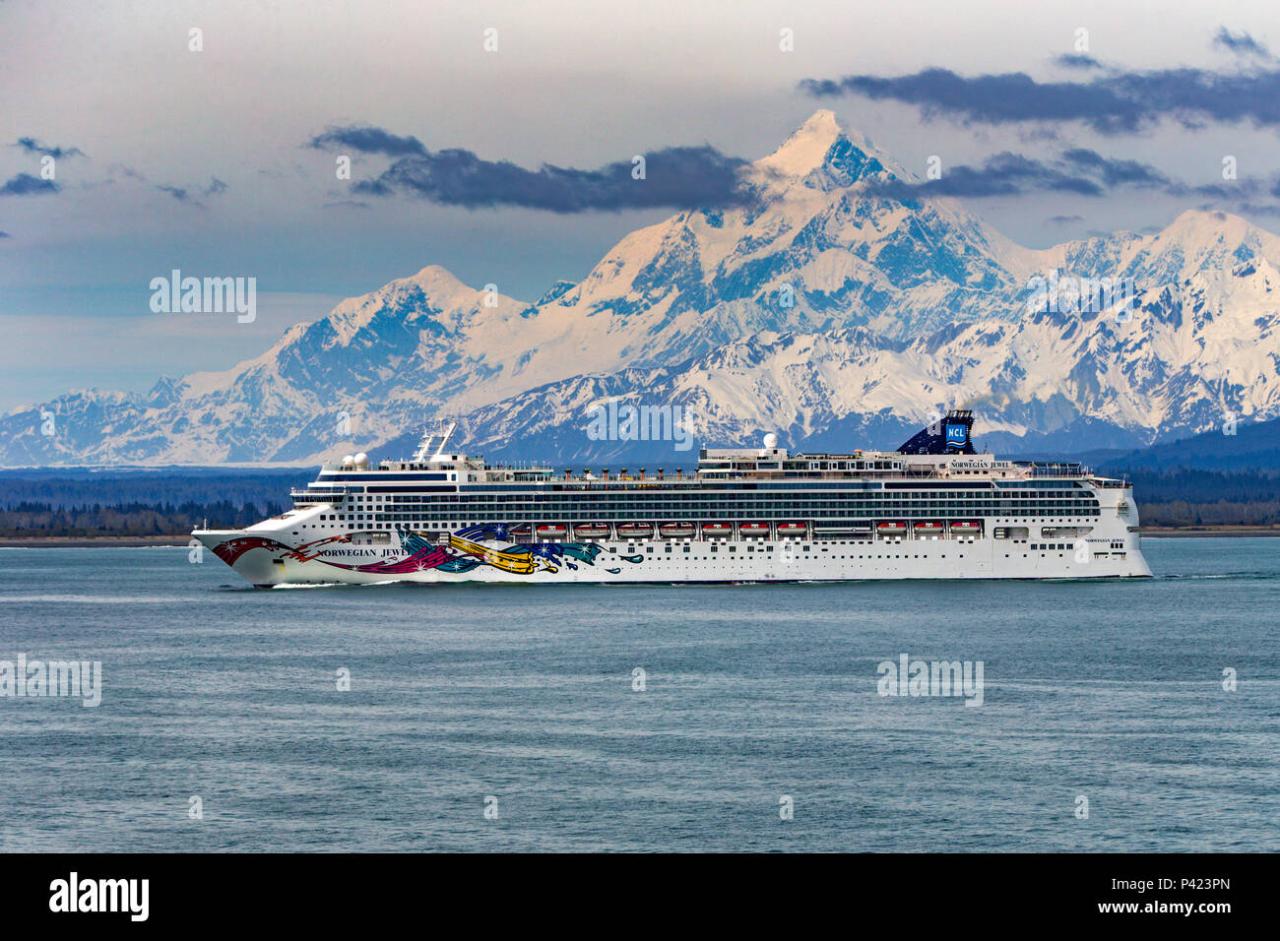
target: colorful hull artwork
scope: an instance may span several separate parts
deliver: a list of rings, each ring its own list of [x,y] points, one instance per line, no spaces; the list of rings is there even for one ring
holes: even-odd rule
[[[485,545],[479,539],[507,543],[511,530],[505,525],[488,525],[468,528],[449,535],[447,546],[428,542],[421,534],[408,530],[399,530],[401,556],[362,564],[346,563],[323,556],[326,548],[351,542],[347,536],[339,535],[292,547],[266,537],[246,536],[230,539],[215,546],[213,552],[230,567],[248,551],[262,549],[294,562],[316,563],[342,570],[372,575],[399,575],[433,570],[443,573],[465,573],[482,566],[490,566],[511,574],[530,575],[540,572],[556,573],[563,568],[575,570],[582,566],[594,566],[605,547],[595,543],[511,543],[501,548]],[[629,564],[639,564],[644,558],[640,555],[616,556]],[[611,568],[605,570],[616,575],[621,569]]]

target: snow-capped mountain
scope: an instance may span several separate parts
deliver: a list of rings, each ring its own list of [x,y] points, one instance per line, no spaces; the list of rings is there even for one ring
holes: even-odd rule
[[[983,443],[1043,450],[1133,446],[1216,427],[1228,413],[1244,420],[1280,415],[1280,239],[1228,214],[1187,211],[1156,236],[1121,234],[1034,251],[1015,245],[952,201],[903,202],[867,193],[870,187],[908,175],[824,111],[814,115],[783,146],[747,169],[750,202],[732,210],[692,209],[625,236],[580,282],[559,281],[533,304],[467,286],[437,266],[338,305],[324,319],[290,328],[266,353],[223,372],[162,380],[146,395],[81,390],[0,418],[0,462],[8,464],[310,462],[348,450],[378,448],[441,414],[464,416],[471,447],[493,453],[582,460],[661,452],[672,444],[597,441],[586,435],[589,405],[607,399],[682,407],[700,440],[734,443],[776,429],[792,447],[888,446],[934,411],[960,405],[978,410]]]
[[[954,406],[970,407],[981,415],[981,444],[1004,449],[1071,451],[1152,441],[1280,414],[1280,280],[1274,263],[1258,252],[1219,270],[1220,255],[1243,256],[1242,244],[1275,252],[1274,239],[1235,220],[1188,212],[1158,236],[1126,241],[1117,253],[1098,255],[1099,271],[1129,270],[1133,259],[1144,258],[1170,279],[1137,291],[1127,308],[1092,312],[1028,310],[1017,321],[989,320],[942,328],[904,343],[892,342],[864,326],[817,333],[764,331],[674,366],[582,376],[549,384],[470,413],[467,436],[488,454],[527,454],[536,442],[539,454],[581,461],[618,455],[678,461],[672,442],[600,445],[588,436],[590,409],[611,400],[638,406],[663,403],[678,407],[701,441],[755,441],[762,431],[776,430],[794,444],[817,450],[849,446],[893,447],[912,429]],[[1172,256],[1190,256],[1190,261],[1174,268]],[[1206,233],[1212,226],[1235,248]]]
[[[179,380],[163,379],[146,395],[86,391],[69,393],[48,404],[16,411],[0,421],[4,463],[130,462],[135,463],[303,462],[338,445],[360,446],[391,437],[407,425],[421,425],[423,404],[447,402],[468,386],[467,377],[504,369],[497,355],[528,305],[494,293],[469,288],[441,267],[430,266],[367,295],[343,301],[324,319],[293,326],[267,351],[224,372],[197,372]]]

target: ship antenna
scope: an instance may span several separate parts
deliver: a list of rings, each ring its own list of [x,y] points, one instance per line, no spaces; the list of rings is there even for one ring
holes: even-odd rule
[[[422,463],[426,461],[434,434],[424,427],[424,429],[418,447],[413,456],[413,461],[417,463]]]
[[[443,456],[442,452],[455,429],[457,424],[456,422],[451,422],[446,429],[438,447],[431,460],[433,461],[442,460]]]

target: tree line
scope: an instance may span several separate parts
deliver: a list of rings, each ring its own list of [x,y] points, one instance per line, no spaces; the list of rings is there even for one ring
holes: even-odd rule
[[[75,507],[60,507],[47,503],[23,501],[0,509],[0,536],[11,538],[29,536],[128,536],[185,535],[206,521],[212,528],[242,528],[285,510],[278,504],[268,504],[265,509],[254,503],[235,504],[229,501],[149,504],[142,503],[94,504]]]

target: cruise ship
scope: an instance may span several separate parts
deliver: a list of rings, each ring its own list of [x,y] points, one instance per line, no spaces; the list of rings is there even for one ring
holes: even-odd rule
[[[734,583],[891,579],[1062,579],[1144,577],[1151,574],[1140,547],[1138,512],[1129,482],[1095,475],[1079,464],[1002,460],[974,448],[972,412],[955,409],[891,452],[789,453],[770,433],[759,448],[702,448],[695,470],[591,472],[490,464],[480,457],[446,452],[453,428],[426,435],[412,459],[372,463],[362,453],[322,467],[315,481],[293,492],[291,510],[242,530],[196,529],[193,536],[253,585],[405,582],[598,583]]]

